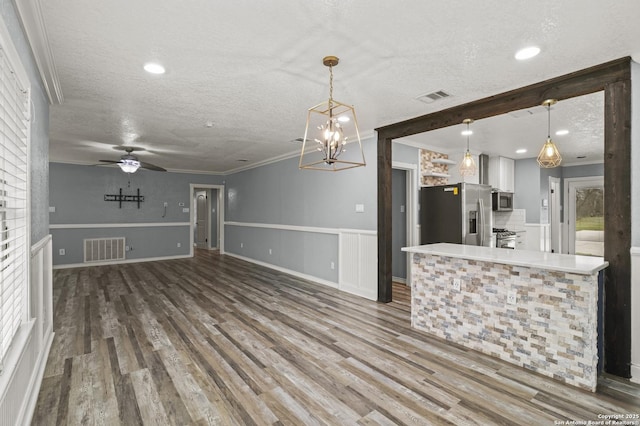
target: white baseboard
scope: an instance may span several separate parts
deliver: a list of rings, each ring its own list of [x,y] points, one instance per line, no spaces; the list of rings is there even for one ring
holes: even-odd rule
[[[631,382],[640,383],[640,336],[640,308],[640,247],[631,247],[630,251],[631,257],[631,346],[632,350],[631,357]]]
[[[100,262],[80,263],[70,264],[62,264],[54,265],[52,269],[61,269],[74,268],[85,267],[100,266],[121,264],[136,263],[159,261],[181,259],[193,257],[190,253],[185,255],[168,256],[160,257],[143,258],[135,259],[131,259],[119,260]]]
[[[228,252],[225,252],[225,255],[229,256],[252,263],[272,269],[310,281],[330,287],[338,289],[338,284],[330,281],[296,271],[285,268],[243,256]]]
[[[640,384],[640,365],[631,364],[631,376],[630,380],[631,382]]]

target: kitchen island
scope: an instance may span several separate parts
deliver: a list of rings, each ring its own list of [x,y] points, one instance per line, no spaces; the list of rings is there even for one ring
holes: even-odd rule
[[[411,272],[411,322],[413,327],[431,334],[590,391],[595,391],[598,371],[598,298],[602,288],[602,270],[609,265],[603,258],[441,243],[405,248],[401,250],[412,253]]]

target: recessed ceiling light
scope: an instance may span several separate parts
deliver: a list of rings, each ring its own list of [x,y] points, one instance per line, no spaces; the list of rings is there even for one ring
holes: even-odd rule
[[[517,154],[523,154],[527,152],[527,149],[519,149],[515,151]]]
[[[570,132],[569,131],[565,129],[562,129],[557,131],[556,132],[555,134],[558,136],[561,136],[566,135]]]
[[[518,60],[524,60],[529,59],[534,57],[540,53],[540,48],[535,46],[531,46],[522,49],[516,52],[515,57]]]
[[[349,122],[350,120],[351,119],[347,116],[340,116],[339,118],[338,116],[338,121],[342,122],[343,123]]]
[[[461,135],[466,136],[468,136],[473,134],[473,131],[471,130],[463,130],[462,132],[461,130]]]
[[[165,69],[162,65],[155,63],[146,63],[144,66],[144,70],[152,74],[163,74],[165,73]]]

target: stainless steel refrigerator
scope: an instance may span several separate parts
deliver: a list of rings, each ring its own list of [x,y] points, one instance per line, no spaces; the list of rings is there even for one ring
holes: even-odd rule
[[[491,186],[485,185],[462,183],[448,185],[425,187],[421,188],[420,201],[421,244],[427,244],[443,242],[483,246],[491,246],[492,221]]]

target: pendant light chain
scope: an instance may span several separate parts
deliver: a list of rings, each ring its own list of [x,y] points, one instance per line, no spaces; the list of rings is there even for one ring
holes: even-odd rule
[[[548,138],[550,138],[550,111],[551,105],[549,104],[547,105],[548,115]]]

